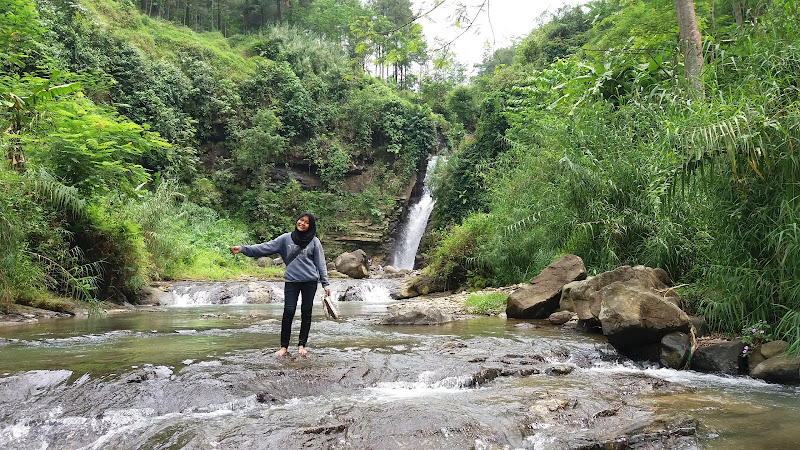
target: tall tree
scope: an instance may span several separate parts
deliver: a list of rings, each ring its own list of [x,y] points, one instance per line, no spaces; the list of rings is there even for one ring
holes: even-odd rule
[[[684,70],[688,89],[690,96],[695,96],[704,97],[704,91],[701,77],[703,66],[702,43],[700,34],[696,18],[693,0],[673,0],[674,2],[679,29],[679,41],[684,57]]]

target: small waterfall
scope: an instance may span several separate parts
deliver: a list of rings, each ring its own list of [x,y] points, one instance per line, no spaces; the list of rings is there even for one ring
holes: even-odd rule
[[[431,195],[429,186],[430,178],[438,160],[438,156],[431,156],[428,161],[427,168],[423,183],[423,192],[417,202],[410,207],[405,220],[401,223],[395,245],[394,253],[392,259],[394,267],[401,269],[413,269],[418,248],[423,235],[426,229],[429,218],[434,206],[435,202]]]

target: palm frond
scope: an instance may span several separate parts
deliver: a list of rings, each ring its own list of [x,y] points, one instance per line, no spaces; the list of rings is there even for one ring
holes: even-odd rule
[[[65,291],[69,293],[72,297],[78,300],[87,302],[90,306],[90,312],[96,307],[98,300],[94,296],[100,277],[100,262],[94,262],[82,265],[78,265],[69,270],[54,260],[43,255],[24,250],[22,252],[34,258],[45,265],[48,269],[49,275],[52,282],[57,285],[63,285],[66,287]]]
[[[80,197],[78,189],[74,187],[65,185],[57,180],[44,169],[36,171],[33,179],[34,191],[37,197],[43,200],[49,201],[54,206],[62,210],[69,211],[76,216],[80,216],[84,214],[86,205],[86,201]]]

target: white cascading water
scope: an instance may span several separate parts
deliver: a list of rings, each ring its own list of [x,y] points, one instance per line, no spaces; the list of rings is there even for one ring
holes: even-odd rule
[[[433,209],[435,202],[431,195],[429,185],[430,179],[436,165],[438,158],[437,156],[431,156],[428,161],[427,168],[423,183],[423,192],[418,201],[409,208],[405,221],[401,224],[399,233],[395,243],[395,247],[393,257],[393,266],[398,269],[413,269],[418,248],[425,230],[427,226],[428,220]]]

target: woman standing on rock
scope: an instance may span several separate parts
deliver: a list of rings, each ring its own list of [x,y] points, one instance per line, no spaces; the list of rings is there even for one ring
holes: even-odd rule
[[[297,306],[298,298],[302,293],[301,316],[301,324],[298,343],[298,354],[304,357],[307,353],[306,346],[311,324],[313,299],[317,289],[317,283],[321,281],[326,297],[330,295],[329,284],[323,249],[320,241],[316,236],[316,221],[314,215],[304,211],[297,220],[295,230],[290,233],[285,233],[270,241],[261,244],[236,246],[230,247],[230,253],[235,254],[241,253],[247,256],[256,258],[278,253],[287,265],[284,273],[285,285],[284,309],[282,320],[280,349],[274,354],[281,357],[287,353],[291,334],[291,327]]]

